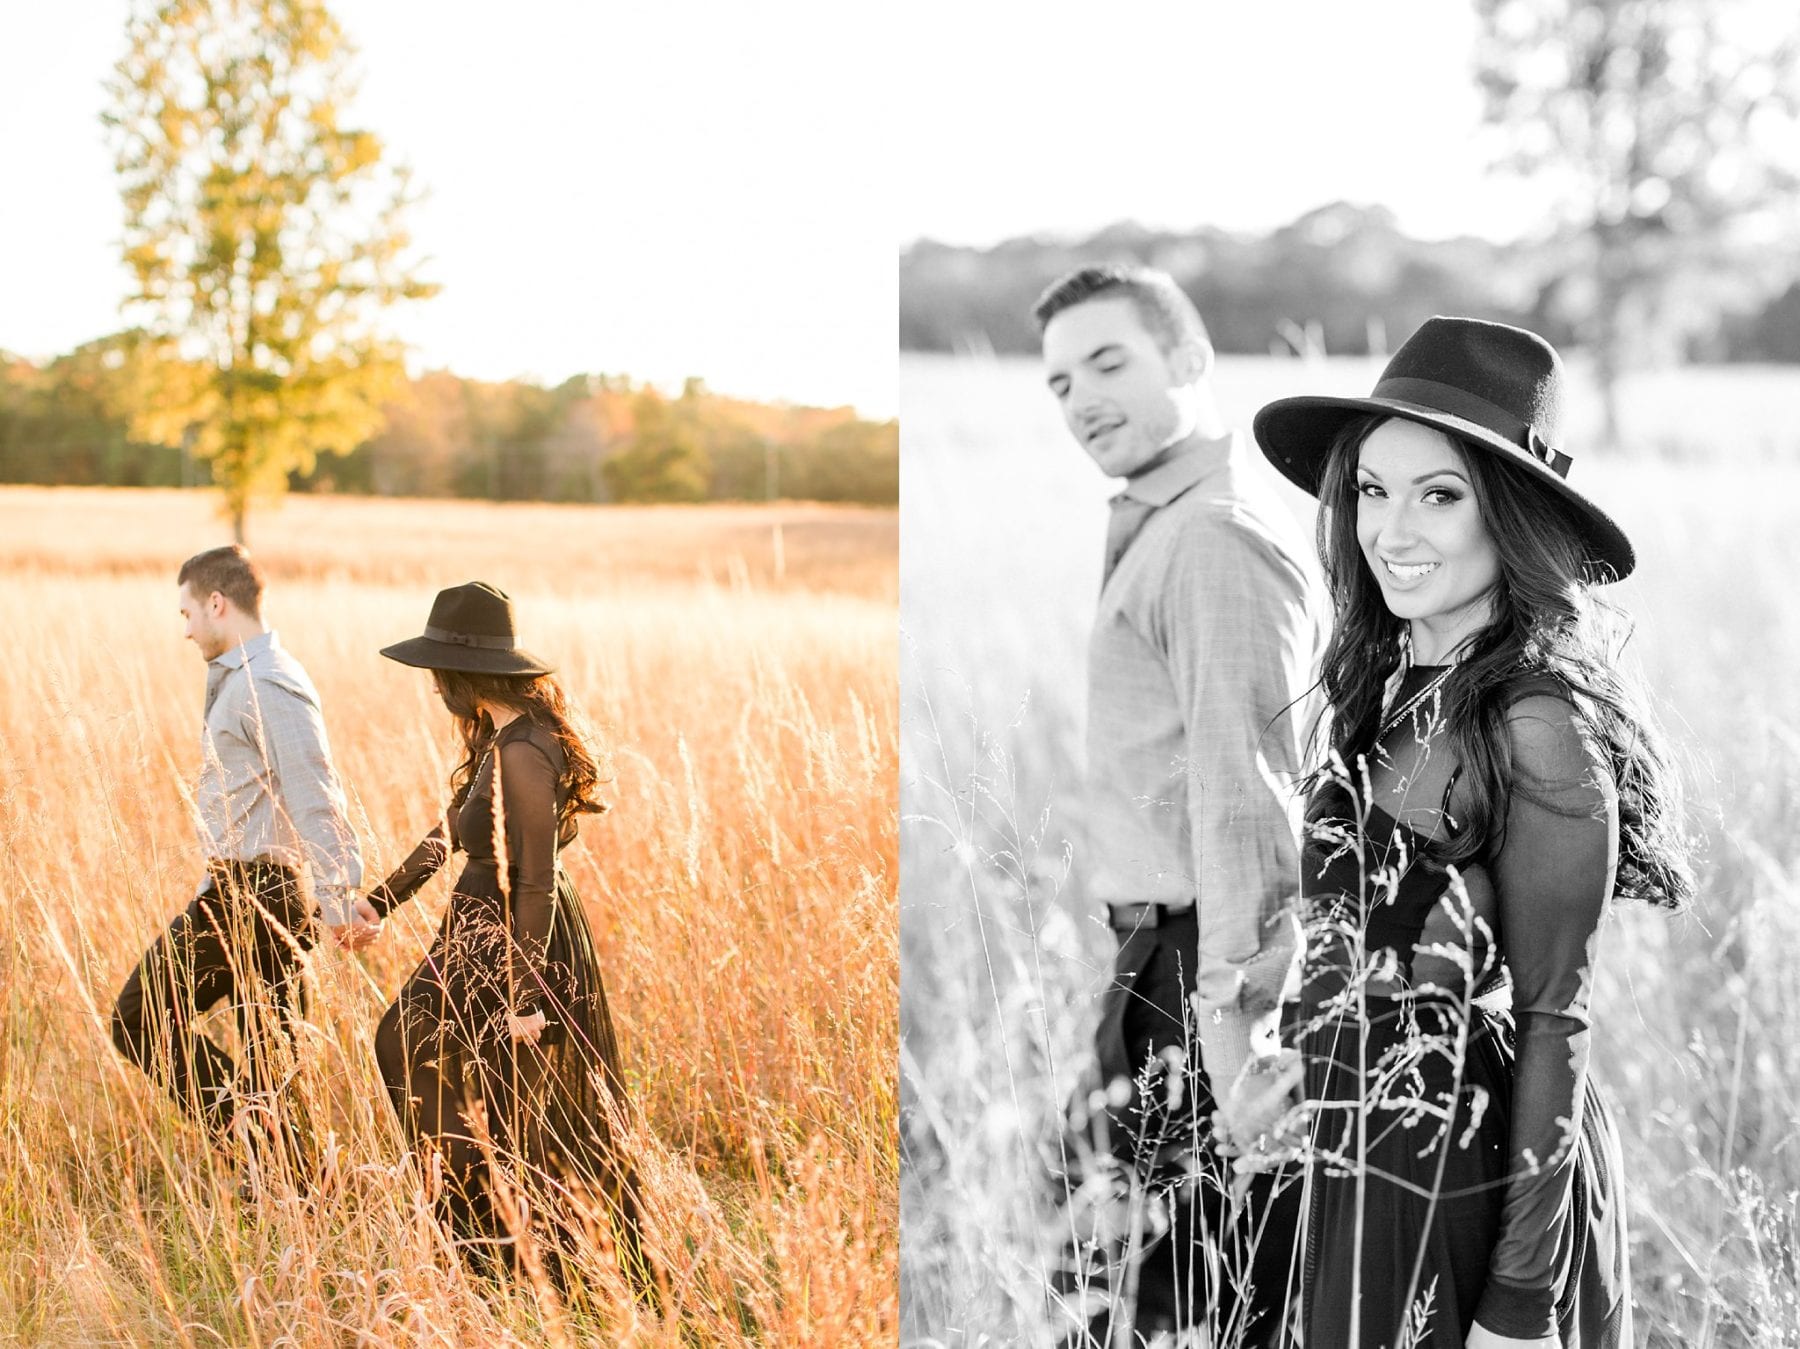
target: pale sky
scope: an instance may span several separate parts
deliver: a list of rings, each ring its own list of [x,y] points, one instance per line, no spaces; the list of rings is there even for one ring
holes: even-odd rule
[[[913,0],[904,7],[906,68],[936,67],[931,82],[902,81],[901,178],[918,189],[901,193],[895,231],[902,244],[920,237],[983,245],[1034,232],[1076,236],[1125,218],[1158,227],[1269,230],[1334,199],[1388,206],[1408,233],[1430,239],[1466,233],[1507,241],[1538,226],[1548,206],[1543,191],[1490,178],[1473,70],[1473,0],[1142,0],[1082,6]]]
[[[492,380],[528,375],[553,384],[578,371],[622,373],[672,386],[693,373],[721,392],[815,404],[853,404],[866,415],[892,417],[896,404],[893,110],[899,87],[884,57],[893,9],[819,0],[749,4],[670,0],[652,2],[335,0],[331,8],[361,52],[362,95],[354,110],[431,193],[409,222],[440,295],[394,326],[416,348],[412,364]],[[123,326],[117,309],[128,283],[117,257],[123,214],[101,125],[102,81],[122,52],[127,0],[0,0],[0,348],[43,359]]]

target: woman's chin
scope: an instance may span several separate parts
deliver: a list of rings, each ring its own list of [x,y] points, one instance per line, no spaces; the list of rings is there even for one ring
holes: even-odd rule
[[[1392,615],[1402,620],[1411,621],[1429,617],[1433,606],[1416,594],[1403,591],[1397,591],[1383,585],[1382,590],[1384,603]]]

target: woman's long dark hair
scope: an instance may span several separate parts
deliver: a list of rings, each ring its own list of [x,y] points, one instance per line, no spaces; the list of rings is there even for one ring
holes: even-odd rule
[[[562,689],[554,675],[505,675],[433,670],[438,691],[455,719],[466,752],[450,778],[454,801],[463,801],[496,730],[490,717],[479,708],[482,702],[510,708],[551,731],[564,753],[562,804],[559,813],[559,840],[563,845],[574,839],[577,815],[603,813],[609,807],[597,794],[602,771],[579,728]]]
[[[1678,833],[1679,795],[1676,777],[1642,692],[1620,674],[1617,658],[1630,630],[1619,611],[1592,593],[1578,523],[1570,509],[1503,456],[1452,438],[1467,470],[1480,517],[1494,543],[1500,566],[1489,622],[1469,639],[1442,693],[1447,735],[1471,795],[1456,832],[1433,849],[1441,862],[1464,863],[1483,854],[1503,831],[1508,797],[1515,786],[1542,803],[1528,782],[1516,783],[1505,716],[1523,680],[1547,674],[1567,690],[1579,724],[1610,766],[1619,799],[1620,843],[1615,895],[1678,909],[1692,897],[1693,881]],[[1323,732],[1336,759],[1348,766],[1372,751],[1379,733],[1385,685],[1400,665],[1406,623],[1390,611],[1357,543],[1357,465],[1361,445],[1384,417],[1370,416],[1349,422],[1332,443],[1319,490],[1318,548],[1336,618],[1320,674],[1330,713]]]

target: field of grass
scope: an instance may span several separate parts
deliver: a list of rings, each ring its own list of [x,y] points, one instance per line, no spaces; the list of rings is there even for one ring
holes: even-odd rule
[[[1083,892],[1079,806],[1083,649],[1098,585],[1109,486],[1067,437],[1032,362],[903,358],[902,736],[902,1341],[913,1345],[1048,1344],[1045,1270],[1057,1243],[1040,1156],[1092,1043],[1096,995],[1107,979],[1113,940]],[[1622,906],[1604,933],[1595,1005],[1594,1071],[1613,1102],[1624,1140],[1638,1343],[1652,1347],[1800,1345],[1800,683],[1800,537],[1792,527],[1800,494],[1800,424],[1792,372],[1735,370],[1640,378],[1626,392],[1628,455],[1583,454],[1596,404],[1580,388],[1572,419],[1573,482],[1592,492],[1639,542],[1641,571],[1612,595],[1637,621],[1634,642],[1684,770],[1702,885],[1696,909],[1680,918]],[[1297,392],[1367,393],[1375,365],[1226,359],[1217,374],[1226,413],[1241,426],[1264,400]],[[1310,502],[1291,492],[1294,512],[1310,522]]]
[[[627,509],[299,499],[251,519],[251,545],[271,577],[265,615],[317,682],[373,881],[405,854],[440,809],[452,753],[450,725],[423,674],[378,658],[377,647],[417,632],[438,587],[483,578],[513,594],[526,644],[551,659],[611,750],[610,814],[588,822],[565,860],[588,907],[642,1127],[637,1141],[651,1254],[669,1278],[663,1318],[637,1308],[604,1253],[590,1249],[576,1262],[592,1296],[569,1308],[525,1281],[484,1292],[445,1247],[380,1088],[370,1041],[378,1015],[430,940],[454,871],[434,881],[360,957],[322,948],[308,958],[315,995],[299,1075],[335,1129],[338,1180],[324,1203],[276,1188],[247,1206],[198,1133],[109,1044],[105,1015],[140,952],[191,895],[200,871],[186,799],[197,770],[203,664],[181,635],[172,577],[181,558],[224,539],[207,497],[170,492],[0,489],[0,625],[14,645],[0,668],[0,1248],[0,1343],[858,1345],[891,1343],[897,1331],[896,541],[894,512],[797,506]]]

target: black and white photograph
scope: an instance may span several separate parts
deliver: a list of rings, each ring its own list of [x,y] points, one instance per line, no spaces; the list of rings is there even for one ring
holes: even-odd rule
[[[1129,5],[1086,27],[1016,10],[963,16],[931,58],[956,99],[911,107],[900,218],[901,598],[901,1343],[1346,1349],[1780,1345],[1800,1342],[1795,1090],[1800,1080],[1800,692],[1794,493],[1800,489],[1800,25],[1776,3],[1400,2],[1376,7]]]

